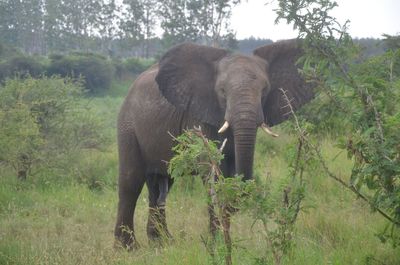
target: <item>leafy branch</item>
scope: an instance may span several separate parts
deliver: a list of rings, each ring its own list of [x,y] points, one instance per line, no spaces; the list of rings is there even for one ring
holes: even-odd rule
[[[399,65],[400,57],[398,38],[387,36],[390,50],[385,54],[363,61],[359,58],[360,48],[355,45],[347,31],[349,21],[345,22],[343,26],[333,17],[328,14],[338,5],[335,1],[323,0],[292,0],[286,1],[280,0],[276,21],[283,19],[288,23],[292,23],[295,29],[299,29],[299,37],[303,39],[305,54],[301,61],[304,65],[302,72],[306,78],[317,81],[318,88],[328,96],[333,104],[324,104],[322,108],[331,108],[340,123],[337,127],[343,129],[337,132],[343,140],[339,140],[339,146],[347,151],[348,155],[354,161],[349,183],[336,176],[329,169],[318,148],[307,141],[316,158],[330,177],[353,192],[369,204],[373,210],[377,211],[392,224],[392,233],[380,236],[384,240],[391,239],[394,246],[400,244],[400,237],[394,233],[394,229],[400,230],[400,149],[398,145],[400,139],[397,132],[400,125],[400,110],[396,104],[400,99]],[[326,121],[316,119],[313,124],[314,133],[318,133],[319,125]],[[368,195],[361,192],[362,187],[368,188]]]
[[[221,224],[220,228],[222,229],[226,251],[225,252],[225,264],[232,265],[232,240],[230,234],[230,215],[231,203],[220,195],[218,190],[224,182],[224,178],[220,166],[220,162],[223,158],[222,153],[226,139],[218,150],[217,146],[217,142],[211,141],[205,137],[201,130],[201,127],[194,127],[194,129],[188,131],[174,139],[178,144],[172,149],[176,154],[170,161],[168,169],[169,173],[173,178],[187,176],[193,173],[202,177],[205,184],[206,184],[209,196],[210,196],[212,209],[217,209],[217,224]],[[215,259],[215,252],[214,248],[207,248],[212,258]]]
[[[299,142],[299,151],[301,146],[306,145],[308,150],[310,150],[314,153],[322,167],[324,171],[328,176],[347,189],[354,193],[360,198],[370,205],[372,208],[378,212],[385,218],[389,221],[397,225],[400,225],[400,222],[399,222],[390,216],[385,212],[381,209],[377,208],[373,201],[372,201],[365,195],[364,195],[351,184],[349,184],[345,181],[333,173],[329,168],[326,162],[321,153],[320,148],[313,144],[311,140],[307,137],[307,133],[306,129],[302,128],[300,124],[299,119],[294,112],[289,99],[284,89],[280,88],[282,92],[284,100],[285,100],[290,108],[290,112],[289,112],[292,116],[294,120],[296,130],[298,134]],[[295,161],[300,161],[300,157],[299,158]],[[300,151],[297,153],[300,155]]]
[[[210,140],[205,137],[200,128],[194,128],[173,139],[178,143],[173,149],[176,154],[170,162],[168,169],[173,178],[184,177],[194,175],[202,177],[208,192],[212,209],[217,209],[215,215],[217,219],[215,223],[222,232],[224,245],[223,252],[226,264],[232,264],[233,243],[230,232],[231,215],[238,210],[249,213],[253,219],[253,225],[260,221],[262,228],[261,232],[268,247],[266,253],[257,261],[266,262],[271,255],[274,264],[281,264],[282,258],[291,247],[294,231],[294,226],[301,208],[301,203],[304,196],[304,188],[303,175],[308,158],[306,147],[301,139],[294,150],[293,158],[290,163],[290,171],[287,179],[282,179],[278,191],[274,191],[269,183],[256,182],[252,180],[243,182],[241,176],[229,177],[224,177],[220,167],[220,162],[223,157],[222,153],[226,140],[218,147],[218,143]],[[214,263],[216,263],[216,237],[209,243],[203,237],[202,239]]]

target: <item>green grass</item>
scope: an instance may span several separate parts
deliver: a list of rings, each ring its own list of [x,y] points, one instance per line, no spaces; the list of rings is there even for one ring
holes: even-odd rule
[[[207,264],[209,259],[200,237],[207,237],[208,221],[206,207],[206,198],[200,187],[190,192],[183,183],[176,183],[169,197],[167,212],[169,225],[175,239],[172,244],[161,248],[153,248],[148,245],[145,230],[147,214],[147,198],[145,189],[139,200],[135,221],[138,240],[142,245],[142,249],[129,253],[113,249],[113,228],[116,212],[117,194],[114,188],[105,188],[101,191],[91,190],[87,185],[77,184],[63,185],[51,184],[44,188],[33,180],[21,184],[12,176],[3,176],[0,181],[0,264],[184,264]],[[366,264],[369,259],[376,263],[369,264],[399,264],[400,256],[397,250],[380,243],[374,234],[384,227],[384,223],[381,217],[370,213],[369,207],[325,177],[317,174],[307,179],[308,185],[305,205],[311,207],[300,215],[296,228],[295,246],[292,252],[284,259],[284,264]],[[234,264],[254,264],[254,258],[262,256],[268,249],[260,233],[261,229],[256,225],[251,229],[251,219],[240,212],[233,217],[232,234],[237,246],[234,252]],[[278,156],[272,156],[268,162],[273,178],[284,171],[280,167],[285,163]],[[198,180],[195,187],[202,186]],[[346,161],[344,157],[340,157],[342,163]],[[333,147],[326,143],[327,148]]]
[[[0,167],[0,264],[174,264],[210,264],[210,260],[201,238],[208,237],[208,218],[206,206],[207,199],[200,180],[195,180],[195,188],[191,189],[179,179],[175,184],[168,198],[167,212],[169,228],[174,237],[173,242],[163,247],[149,246],[146,234],[147,210],[147,189],[144,189],[138,201],[135,219],[136,235],[142,246],[139,250],[128,252],[114,249],[113,231],[116,213],[117,199],[116,183],[117,165],[116,143],[113,143],[110,148],[100,153],[92,152],[81,154],[83,158],[72,158],[64,162],[71,164],[70,176],[59,176],[49,172],[33,176],[23,183],[19,182],[8,168]],[[381,216],[371,212],[367,205],[316,169],[306,176],[307,187],[306,196],[303,206],[307,209],[300,214],[297,224],[293,250],[285,257],[282,264],[400,264],[400,252],[389,245],[382,244],[375,235],[384,228],[385,222]],[[277,183],[288,173],[287,158],[287,147],[293,143],[293,138],[277,128],[281,136],[277,139],[259,134],[256,151],[255,172],[261,179],[268,175],[272,184]],[[265,255],[268,251],[259,223],[252,226],[251,217],[242,212],[237,212],[232,220],[232,234],[235,245],[233,256],[234,264],[270,264],[268,263],[256,263],[256,259]],[[351,162],[328,140],[324,140],[322,150],[332,171],[344,178],[350,174]],[[115,135],[115,119],[122,97],[103,97],[92,99],[99,114],[104,116],[109,125],[109,133]],[[101,181],[100,187],[89,185]],[[67,182],[61,177],[70,178]]]

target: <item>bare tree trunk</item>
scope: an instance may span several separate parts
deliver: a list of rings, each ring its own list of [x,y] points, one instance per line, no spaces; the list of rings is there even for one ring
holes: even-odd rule
[[[224,237],[224,242],[226,247],[225,260],[225,264],[228,265],[232,265],[232,242],[230,234],[230,215],[229,210],[225,207],[223,207],[222,212],[222,226]]]

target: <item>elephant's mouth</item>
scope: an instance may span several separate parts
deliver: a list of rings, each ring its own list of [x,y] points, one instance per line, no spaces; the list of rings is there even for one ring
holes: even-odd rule
[[[273,132],[264,121],[259,127],[266,133],[274,137],[278,137],[279,135]],[[230,122],[226,121],[224,123],[218,131],[219,134],[224,133],[229,127],[229,123]]]

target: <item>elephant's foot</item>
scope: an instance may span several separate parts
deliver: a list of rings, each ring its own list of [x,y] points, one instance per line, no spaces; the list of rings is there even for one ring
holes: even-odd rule
[[[151,230],[149,231],[148,229],[147,233],[149,240],[149,245],[154,247],[158,247],[168,245],[173,241],[172,235],[167,231]]]
[[[117,249],[124,249],[129,251],[134,250],[140,248],[140,244],[137,242],[133,231],[126,228],[119,228],[115,233],[115,237],[114,248]]]
[[[172,236],[168,230],[166,222],[165,212],[165,208],[163,207],[159,207],[155,208],[150,208],[149,211],[149,217],[147,225],[147,234],[151,244],[155,243],[160,244],[164,244],[169,242],[172,240]]]
[[[118,238],[116,238],[114,242],[114,249],[119,250],[124,250],[131,251],[136,250],[140,248],[140,244],[136,241],[134,240],[130,242],[127,242]]]

